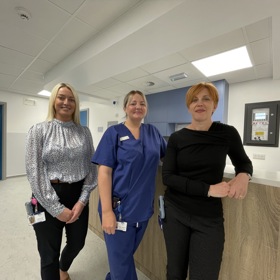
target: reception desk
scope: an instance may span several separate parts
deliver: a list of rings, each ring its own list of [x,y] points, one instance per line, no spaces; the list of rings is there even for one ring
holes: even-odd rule
[[[276,172],[272,174],[257,172],[249,184],[248,194],[244,200],[238,200],[226,198],[223,199],[226,240],[219,280],[280,280],[280,274],[280,174]],[[155,199],[155,213],[151,219],[144,237],[135,255],[136,267],[153,280],[165,280],[166,254],[163,234],[158,224],[158,203]],[[89,228],[103,239],[103,235],[97,211],[98,196],[98,192],[94,191],[91,196],[90,201],[90,209]],[[159,195],[164,193],[165,187],[162,183],[161,174],[161,166],[159,166],[156,181],[156,199]],[[231,166],[227,166],[225,170],[224,180],[228,180],[235,175]]]

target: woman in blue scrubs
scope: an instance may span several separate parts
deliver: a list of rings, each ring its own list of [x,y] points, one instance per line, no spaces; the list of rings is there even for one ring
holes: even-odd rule
[[[154,208],[155,180],[157,170],[160,159],[165,156],[166,144],[164,139],[156,128],[149,124],[141,123],[147,112],[147,101],[143,93],[139,91],[131,91],[125,96],[123,107],[126,114],[126,118],[125,122],[109,127],[104,134],[92,159],[93,163],[98,164],[98,185],[100,200],[99,209],[107,250],[110,270],[105,279],[108,280],[136,280],[137,278],[133,256],[143,237]]]

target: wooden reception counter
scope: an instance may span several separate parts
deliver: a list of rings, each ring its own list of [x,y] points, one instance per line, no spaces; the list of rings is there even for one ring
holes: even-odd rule
[[[258,173],[254,173],[253,180],[250,182],[247,197],[243,200],[236,200],[227,198],[223,199],[226,237],[225,246],[221,270],[219,280],[275,280],[280,279],[280,173],[275,172],[270,174]],[[165,280],[166,254],[163,234],[159,226],[157,217],[158,213],[158,203],[155,199],[155,212],[149,223],[145,236],[135,255],[136,267],[153,280]],[[101,229],[100,220],[97,212],[98,194],[96,189],[92,194],[90,200],[90,209],[89,228],[100,237],[103,239],[103,234]],[[156,180],[156,199],[161,194],[164,194],[165,187],[162,183],[161,174],[161,166],[159,166]],[[233,177],[233,170],[230,165],[226,167],[224,180],[228,180]]]

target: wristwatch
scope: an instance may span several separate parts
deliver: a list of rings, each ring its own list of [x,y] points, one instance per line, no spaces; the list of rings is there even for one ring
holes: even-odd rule
[[[247,174],[249,178],[249,182],[250,181],[252,180],[252,176],[248,173]]]

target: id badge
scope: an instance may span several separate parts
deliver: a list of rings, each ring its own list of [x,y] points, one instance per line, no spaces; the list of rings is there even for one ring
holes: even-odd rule
[[[46,221],[45,214],[45,212],[42,212],[38,213],[31,215],[28,216],[29,225],[33,225],[38,223]]]
[[[127,228],[127,222],[120,222],[118,221],[117,223],[116,230],[118,230],[126,232]]]

